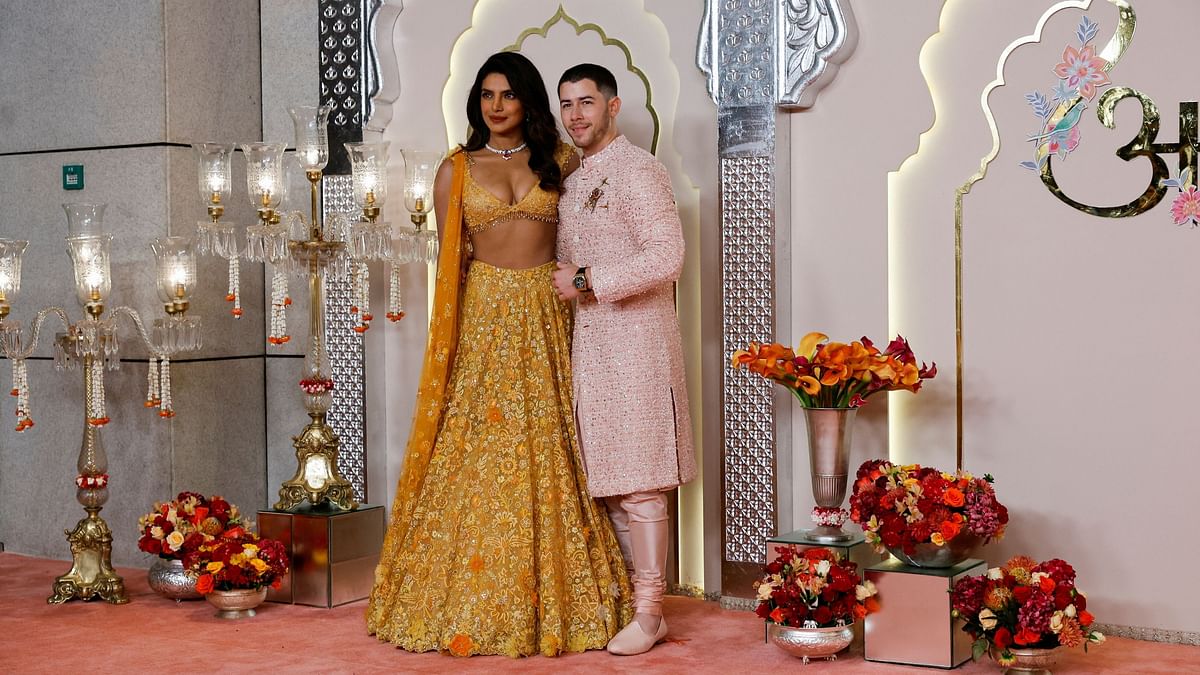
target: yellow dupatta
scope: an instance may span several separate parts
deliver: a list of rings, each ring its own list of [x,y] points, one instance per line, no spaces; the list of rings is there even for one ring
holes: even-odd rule
[[[401,475],[394,500],[381,558],[381,567],[394,558],[396,550],[405,539],[411,515],[421,491],[444,410],[450,375],[457,345],[463,245],[462,195],[466,168],[466,154],[456,150],[451,156],[453,170],[451,187],[445,219],[442,223],[442,239],[436,276],[434,302],[422,374],[418,388],[412,426]],[[377,573],[376,590],[383,581],[380,577],[387,575]]]

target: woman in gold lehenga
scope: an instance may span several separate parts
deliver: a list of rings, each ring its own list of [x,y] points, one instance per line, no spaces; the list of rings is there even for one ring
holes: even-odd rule
[[[572,414],[570,359],[571,314],[551,288],[561,179],[579,163],[570,146],[560,142],[542,78],[527,58],[512,52],[492,55],[480,69],[468,97],[469,138],[442,163],[435,182],[435,204],[442,240],[430,336],[407,453],[367,613],[368,630],[409,651],[444,650],[456,655],[487,654],[524,655],[600,649],[630,620],[629,589],[621,553],[605,512],[588,495]],[[464,231],[473,253],[464,270]]]

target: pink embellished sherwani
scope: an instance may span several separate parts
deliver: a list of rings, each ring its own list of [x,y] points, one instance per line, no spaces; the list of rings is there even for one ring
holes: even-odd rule
[[[669,489],[694,479],[697,472],[693,448],[680,330],[675,308],[674,287],[684,260],[684,241],[668,172],[654,156],[631,143],[622,134],[593,156],[583,158],[582,166],[567,178],[559,205],[558,259],[589,268],[594,297],[581,298],[577,305],[573,337],[572,360],[575,403],[589,491],[596,498]]]

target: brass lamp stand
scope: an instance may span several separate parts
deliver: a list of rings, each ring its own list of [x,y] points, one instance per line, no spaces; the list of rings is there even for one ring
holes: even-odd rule
[[[282,511],[291,510],[306,500],[315,507],[327,502],[338,509],[353,510],[360,505],[354,500],[352,484],[342,475],[338,465],[339,439],[327,422],[333,386],[325,341],[324,308],[324,281],[329,267],[345,255],[345,242],[326,240],[323,235],[318,212],[318,188],[322,175],[320,168],[308,168],[305,173],[310,183],[311,217],[306,239],[288,241],[288,250],[295,268],[307,271],[310,317],[304,377],[301,381],[306,409],[311,421],[293,441],[297,462],[296,474],[281,485],[274,509]]]
[[[72,599],[89,599],[97,597],[113,604],[124,604],[128,602],[123,580],[114,570],[111,563],[112,537],[110,526],[98,515],[107,499],[107,457],[103,447],[100,428],[90,423],[96,413],[92,408],[91,396],[85,403],[84,435],[77,465],[79,471],[77,499],[83,506],[87,515],[71,530],[64,530],[72,552],[72,565],[69,571],[55,579],[52,594],[46,601],[51,604],[60,604]],[[88,354],[83,357],[84,387],[85,393],[93,390],[94,356]],[[67,353],[75,353],[75,344],[78,338],[69,333],[59,338],[60,348]],[[86,308],[92,321],[99,321],[104,306],[97,301]]]
[[[55,365],[60,369],[82,365],[84,386],[84,432],[77,462],[76,498],[87,514],[73,529],[64,530],[73,556],[70,571],[56,578],[48,603],[59,604],[74,599],[90,600],[97,597],[115,605],[128,602],[123,581],[111,565],[112,531],[99,514],[108,498],[108,464],[100,428],[110,421],[105,411],[104,370],[118,367],[117,317],[124,316],[132,322],[151,357],[147,406],[161,408],[159,415],[165,419],[174,416],[170,398],[169,359],[172,354],[199,348],[199,319],[182,317],[188,305],[188,292],[195,284],[195,270],[190,241],[175,237],[158,238],[152,245],[158,264],[157,289],[169,316],[155,321],[156,340],[152,340],[136,311],[128,307],[115,307],[105,319],[105,298],[111,289],[110,260],[111,235],[99,230],[105,205],[65,204],[71,235],[66,238],[74,270],[77,297],[87,316],[73,323],[62,307],[48,307],[36,313],[29,342],[25,343],[19,322],[9,320],[9,305],[19,289],[21,257],[27,242],[0,239],[0,348],[13,367],[13,392],[17,397],[18,433],[33,427],[25,362],[35,349],[45,320],[52,315],[60,319],[66,331],[55,338]]]
[[[288,271],[303,275],[308,286],[310,317],[304,371],[300,384],[310,422],[293,440],[297,463],[296,472],[279,488],[279,499],[272,507],[278,511],[293,511],[305,500],[313,506],[352,511],[358,508],[350,481],[344,477],[338,464],[339,438],[327,422],[334,386],[327,350],[324,311],[325,281],[333,276],[350,280],[355,333],[363,334],[370,325],[368,263],[374,261],[393,264],[387,319],[398,322],[404,315],[400,298],[398,265],[419,260],[427,262],[436,257],[436,237],[419,229],[405,240],[422,243],[422,255],[395,249],[388,223],[378,221],[387,193],[387,143],[346,143],[353,170],[353,192],[366,221],[350,222],[348,214],[332,213],[324,224],[319,209],[319,188],[329,157],[327,124],[330,107],[296,106],[287,109],[295,126],[295,155],[310,184],[310,218],[301,233],[292,227],[304,217],[296,212],[278,214],[286,182],[283,167],[284,144],[254,143],[241,145],[246,161],[247,192],[256,207],[261,224],[247,227],[246,258],[258,262],[269,262],[274,266],[269,342],[277,346],[288,342],[284,309],[290,302],[286,294]],[[213,223],[199,223],[202,250],[231,255],[230,299],[238,297],[232,263],[238,254],[230,225],[217,225],[211,206],[226,197],[231,173],[228,159],[232,146],[201,144],[195,146],[200,164],[201,194]],[[421,213],[420,226],[432,200],[432,182],[441,153],[425,153],[430,156],[412,174],[421,178],[420,189],[408,190]]]

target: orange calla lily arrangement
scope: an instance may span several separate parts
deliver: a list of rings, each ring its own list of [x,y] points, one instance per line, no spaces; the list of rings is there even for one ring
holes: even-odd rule
[[[865,336],[848,344],[830,341],[824,333],[814,332],[805,335],[796,350],[778,343],[762,344],[752,341],[745,350],[737,350],[732,357],[732,365],[736,368],[746,367],[753,373],[781,384],[794,394],[802,406],[809,408],[855,408],[865,404],[867,398],[878,392],[899,390],[918,391],[923,381],[936,376],[936,363],[919,365],[907,341],[901,335],[894,338],[882,352]]]

